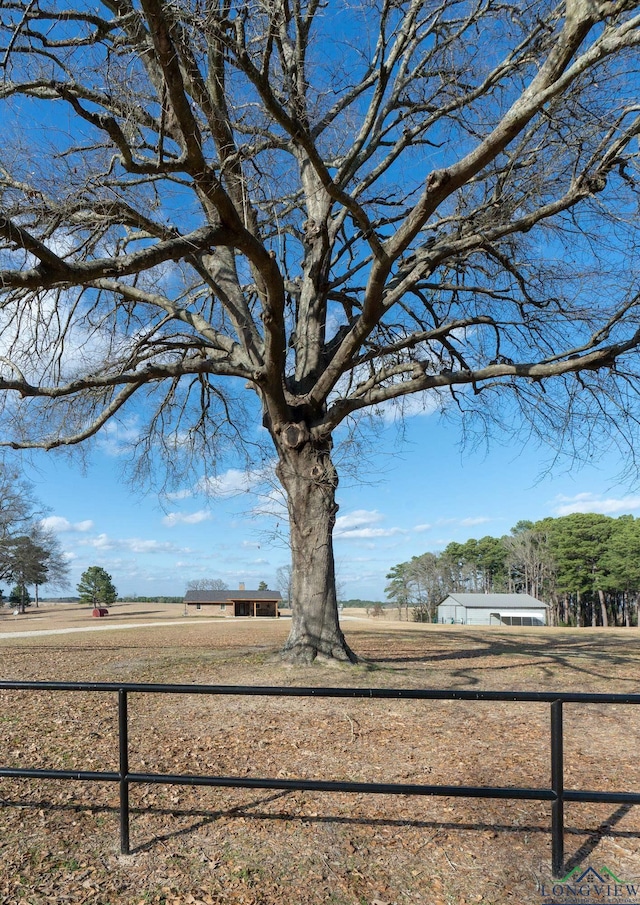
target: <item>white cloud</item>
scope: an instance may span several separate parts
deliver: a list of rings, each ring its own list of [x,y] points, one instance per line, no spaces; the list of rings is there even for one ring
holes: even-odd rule
[[[378,510],[367,510],[361,509],[354,511],[347,515],[340,516],[336,519],[335,532],[337,534],[352,529],[364,526],[376,524],[383,521],[384,517]]]
[[[186,514],[175,512],[169,513],[162,519],[162,523],[168,527],[174,527],[183,524],[189,525],[196,524],[212,519],[212,512],[202,509],[192,513]]]
[[[406,529],[402,529],[398,527],[388,529],[382,528],[371,528],[351,529],[339,532],[336,536],[342,539],[368,539],[386,537],[390,537],[401,534],[405,535],[409,533]]]
[[[76,523],[72,523],[64,517],[56,516],[48,516],[41,520],[40,524],[44,530],[51,531],[55,533],[74,532],[86,532],[92,529],[94,524],[92,520],[85,520]]]
[[[146,540],[138,538],[131,538],[120,542],[124,547],[134,553],[181,553],[188,552],[187,548],[183,548],[171,543],[161,542],[154,540]]]
[[[230,468],[215,477],[202,477],[191,487],[163,494],[166,501],[177,502],[200,495],[226,499],[245,494],[254,493],[260,500],[251,514],[274,516],[281,519],[288,517],[283,492],[274,477],[275,461],[255,469]],[[164,523],[170,525],[177,522],[180,518],[177,514],[169,513],[168,518],[173,521]],[[193,522],[205,519],[194,519]]]
[[[170,501],[178,501],[189,498],[193,496],[193,490],[189,489],[183,489],[183,490],[172,492],[168,492],[164,494],[165,498]]]
[[[265,493],[261,493],[257,494],[258,498],[256,505],[252,507],[251,514],[258,517],[262,516],[276,519],[280,522],[284,523],[288,523],[288,510],[285,492],[282,488],[275,488]]]
[[[415,393],[382,403],[376,407],[375,412],[380,415],[385,423],[392,423],[416,416],[430,416],[442,409],[445,402],[443,391],[437,388],[420,393]]]
[[[40,523],[42,528],[47,531],[52,531],[58,533],[67,532],[72,530],[72,525],[66,518],[58,516],[48,516],[50,517],[43,518]]]
[[[140,437],[141,430],[138,417],[133,416],[123,421],[110,420],[100,431],[97,436],[97,443],[102,452],[111,457],[117,457],[129,453]]]
[[[111,540],[106,533],[102,533],[93,538],[81,541],[79,543],[84,546],[89,546],[96,549],[109,550],[116,548],[116,543]]]
[[[640,496],[628,496],[620,498],[600,498],[590,492],[586,492],[570,497],[559,495],[555,501],[554,512],[558,517],[578,512],[583,513],[596,513],[610,515],[623,514],[640,509]]]
[[[417,533],[425,532],[431,530],[432,526],[433,525],[426,523],[428,524],[422,524],[414,526],[413,531]]]
[[[388,528],[374,527],[384,520],[384,516],[376,510],[356,510],[351,513],[337,518],[334,533],[335,538],[348,539],[368,539],[384,537],[389,537],[400,534],[407,534],[407,530],[396,527]]]
[[[189,548],[180,547],[174,544],[150,539],[132,538],[125,538],[119,539],[109,537],[105,532],[93,538],[89,538],[77,541],[79,545],[91,547],[100,551],[122,550],[137,554],[176,553],[191,553]]]
[[[265,472],[261,470],[243,470],[231,468],[222,474],[214,478],[204,478],[199,481],[196,488],[200,492],[217,496],[232,496],[250,491],[265,480]]]

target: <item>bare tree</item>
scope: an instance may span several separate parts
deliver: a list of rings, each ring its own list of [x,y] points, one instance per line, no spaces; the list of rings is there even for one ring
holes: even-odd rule
[[[292,593],[292,568],[289,564],[278,567],[276,574],[276,586],[281,595],[284,602],[287,607],[291,607]]]
[[[630,0],[572,0],[526,4],[480,0],[363,0],[361,5],[331,0],[225,0],[98,0],[93,4],[1,0],[0,45],[2,122],[0,252],[3,437],[14,448],[69,446],[93,437],[113,418],[135,415],[142,423],[138,452],[152,462],[162,450],[179,475],[187,452],[212,475],[226,444],[260,459],[267,436],[288,504],[293,572],[293,620],[285,655],[300,662],[323,656],[353,659],[338,622],[332,537],[337,512],[333,433],[341,423],[359,427],[364,414],[412,396],[426,407],[477,413],[482,425],[523,423],[539,436],[575,438],[575,423],[593,437],[594,419],[610,418],[632,449],[639,333],[637,178],[639,115],[635,74],[640,20]],[[267,433],[247,429],[260,418]]]
[[[44,551],[43,564],[45,568],[45,576],[35,583],[35,605],[39,607],[39,588],[43,583],[50,589],[65,589],[70,585],[69,576],[70,566],[57,536],[52,532],[43,527],[40,522],[35,522],[30,531],[30,538],[32,542]]]
[[[549,547],[548,533],[541,527],[536,527],[530,522],[520,522],[512,531],[511,535],[502,538],[502,542],[508,552],[507,565],[510,575],[510,581],[518,592],[527,593],[536,598],[548,598],[552,593],[557,570],[555,561]]]
[[[42,508],[35,498],[32,485],[24,478],[16,468],[10,466],[3,462],[0,466],[0,541],[19,534],[29,533],[34,530],[38,517],[44,514]]]
[[[24,611],[24,589],[26,584],[35,587],[35,604],[39,605],[39,586],[46,583],[52,587],[64,587],[67,583],[69,567],[58,540],[53,533],[44,528],[41,521],[44,511],[36,499],[31,483],[22,476],[20,471],[5,461],[0,466],[0,579],[16,581],[20,587],[22,596],[20,609]]]
[[[187,584],[187,591],[204,590],[228,590],[228,586],[222,579],[203,578],[201,579],[190,580]]]

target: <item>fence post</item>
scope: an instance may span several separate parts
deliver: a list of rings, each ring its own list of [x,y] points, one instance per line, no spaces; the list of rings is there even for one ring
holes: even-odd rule
[[[554,877],[561,877],[563,873],[564,857],[564,792],[563,769],[563,700],[556,700],[551,703],[551,778],[552,790],[556,796],[552,803],[552,872]]]
[[[128,756],[128,729],[127,706],[127,691],[121,687],[118,691],[118,716],[119,738],[119,766],[120,808],[120,841],[121,853],[125,855],[130,854],[129,822],[129,786],[128,775],[129,771]]]

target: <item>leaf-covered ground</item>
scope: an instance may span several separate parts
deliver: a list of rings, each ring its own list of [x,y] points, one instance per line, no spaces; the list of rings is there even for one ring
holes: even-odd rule
[[[550,889],[550,804],[533,802],[230,790],[146,785],[132,787],[131,856],[120,856],[117,784],[0,779],[0,904],[87,903],[98,905],[192,905],[198,903],[381,905],[543,902],[541,884]],[[287,632],[287,621],[184,620],[176,608],[161,611],[132,606],[113,609],[109,626],[150,622],[151,626],[15,638],[14,631],[93,626],[85,611],[69,608],[42,611],[17,620],[0,615],[0,675],[4,678],[278,685],[481,688],[639,692],[640,638],[637,630],[480,629],[344,620],[349,642],[371,665],[357,668],[288,668],[275,655]],[[482,785],[549,786],[549,705],[372,700],[131,695],[129,707],[131,771]],[[0,759],[6,766],[117,770],[116,695],[0,691]],[[565,786],[640,791],[640,712],[636,707],[565,706]],[[606,867],[628,882],[640,878],[640,808],[596,804],[566,806],[566,865]]]

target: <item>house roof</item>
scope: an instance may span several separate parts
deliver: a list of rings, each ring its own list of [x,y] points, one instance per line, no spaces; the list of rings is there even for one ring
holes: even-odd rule
[[[516,609],[520,610],[543,609],[549,606],[528,594],[491,594],[451,593],[441,605],[451,602],[467,608],[493,608],[504,611]]]
[[[184,603],[227,603],[237,601],[277,601],[281,600],[281,595],[278,591],[266,590],[206,590],[188,591],[185,596]]]

